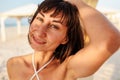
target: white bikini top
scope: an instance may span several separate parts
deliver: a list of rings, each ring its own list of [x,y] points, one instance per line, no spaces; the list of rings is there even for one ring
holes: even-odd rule
[[[32,64],[34,69],[34,73],[30,79],[30,80],[34,80],[33,79],[36,75],[37,80],[40,80],[40,77],[38,75],[39,72],[43,70],[46,66],[50,64],[54,58],[54,56],[45,64],[38,70],[37,71],[35,65],[34,61],[35,63],[34,59],[35,55],[33,53],[32,58]],[[93,76],[89,76],[89,77],[76,79],[79,80],[93,80]]]
[[[34,58],[35,56],[33,52],[32,59],[32,64],[34,69],[34,73],[30,79],[30,80],[34,80],[33,79],[36,75],[37,80],[41,80],[40,79],[38,75],[38,73],[44,69],[47,65],[51,63],[54,58],[54,56],[45,64],[38,70],[36,70],[35,63],[34,64],[35,60]]]

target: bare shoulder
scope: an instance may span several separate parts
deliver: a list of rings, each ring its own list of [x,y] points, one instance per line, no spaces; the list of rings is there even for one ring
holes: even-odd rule
[[[21,75],[21,72],[23,72],[26,67],[25,63],[28,63],[29,64],[29,61],[27,61],[27,58],[29,58],[30,55],[24,55],[24,56],[16,56],[16,57],[13,57],[11,58],[7,61],[7,72],[8,72],[9,77],[11,80],[14,80],[15,79],[15,77],[18,77],[18,75]],[[14,78],[14,79],[13,78]]]
[[[28,56],[29,55],[25,55],[23,56],[19,56],[13,57],[9,59],[8,58],[7,65],[8,69],[10,67],[17,66],[23,63],[24,63],[24,61]]]
[[[8,58],[7,65],[7,69],[8,69],[12,70],[10,69],[15,67],[13,66],[18,66],[15,64],[19,64],[22,60],[21,61],[21,57],[13,57],[9,59]]]

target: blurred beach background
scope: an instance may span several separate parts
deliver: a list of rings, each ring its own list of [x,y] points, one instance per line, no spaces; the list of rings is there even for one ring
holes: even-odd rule
[[[23,0],[19,1],[15,0],[0,0],[0,36],[0,80],[9,80],[8,77],[7,73],[6,64],[7,60],[12,57],[17,56],[24,55],[33,52],[33,51],[29,45],[28,41],[27,40],[27,35],[29,28],[29,19],[28,19],[34,12],[29,15],[20,15],[19,17],[13,16],[11,12],[9,11],[14,11],[18,8],[22,8],[23,10],[23,6],[26,7],[27,5],[31,6],[26,8],[26,9],[30,10],[29,9],[33,8],[35,9],[37,5],[42,1],[44,0]],[[120,32],[120,7],[119,5],[120,1],[118,0],[84,0],[87,2],[91,5],[92,3],[93,7],[94,7],[103,13],[116,27]],[[120,80],[120,48],[119,50],[115,52],[115,54],[104,63],[101,67],[93,76],[94,76],[94,80]],[[5,19],[4,22],[4,27],[2,21],[3,17]],[[19,19],[20,23],[21,24],[17,23],[17,19]],[[19,12],[22,9],[18,9],[19,11],[16,12]],[[8,16],[7,12],[9,12],[10,14]],[[94,1],[98,1],[96,2],[94,4]],[[22,11],[25,12],[26,10]],[[6,16],[7,14],[7,18]],[[4,30],[6,31],[3,31]],[[5,39],[2,39],[3,38]],[[18,68],[19,70],[19,67]]]

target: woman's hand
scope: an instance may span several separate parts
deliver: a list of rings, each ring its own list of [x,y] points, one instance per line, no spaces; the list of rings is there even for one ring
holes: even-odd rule
[[[63,0],[66,1],[72,4],[77,6],[79,9],[81,5],[85,4],[83,0]]]

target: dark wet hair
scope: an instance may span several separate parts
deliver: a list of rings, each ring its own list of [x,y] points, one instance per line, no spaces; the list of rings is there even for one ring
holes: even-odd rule
[[[63,62],[68,56],[73,55],[79,50],[83,48],[84,46],[84,39],[82,29],[80,23],[78,10],[76,6],[69,3],[65,1],[61,0],[47,0],[43,1],[39,6],[38,4],[38,8],[33,17],[30,23],[31,24],[38,13],[42,11],[43,12],[45,13],[51,10],[54,10],[53,16],[57,16],[60,13],[62,13],[62,17],[61,19],[64,23],[66,20],[66,25],[68,28],[67,32],[67,36],[68,42],[65,44],[60,44],[56,49],[54,53],[55,57],[61,61],[59,62]]]

